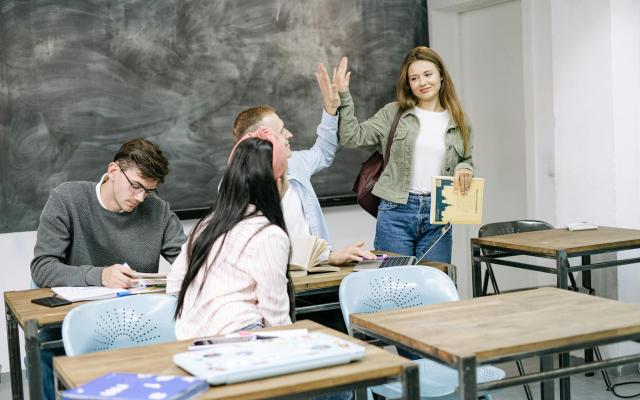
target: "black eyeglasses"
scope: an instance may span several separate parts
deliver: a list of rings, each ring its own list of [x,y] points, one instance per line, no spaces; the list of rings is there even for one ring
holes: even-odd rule
[[[151,194],[156,194],[158,193],[157,188],[151,189],[147,189],[143,186],[141,184],[132,182],[128,177],[120,165],[116,163],[127,180],[130,185],[129,189],[133,194],[137,195],[143,193],[144,193],[145,197]]]

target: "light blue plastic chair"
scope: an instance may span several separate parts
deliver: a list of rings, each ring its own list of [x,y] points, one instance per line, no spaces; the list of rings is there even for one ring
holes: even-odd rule
[[[99,351],[175,341],[175,322],[173,316],[176,305],[176,300],[174,296],[155,294],[146,294],[121,297],[107,300],[89,302],[71,310],[65,317],[62,327],[62,337],[66,354],[72,356]]]
[[[352,335],[349,318],[351,313],[370,313],[388,310],[449,302],[460,300],[454,283],[447,275],[438,269],[422,266],[399,266],[375,270],[361,271],[350,274],[342,280],[339,291],[340,304],[347,331]],[[419,367],[421,399],[457,399],[458,374],[455,369],[427,359],[415,360]],[[505,372],[497,367],[483,366],[477,369],[477,383],[483,383],[504,378]],[[401,398],[402,391],[399,383],[375,386],[372,391],[389,399]],[[482,394],[486,399],[491,397],[487,394]]]

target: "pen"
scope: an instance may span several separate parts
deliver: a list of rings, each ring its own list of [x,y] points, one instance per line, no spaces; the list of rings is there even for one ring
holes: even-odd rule
[[[131,295],[132,295],[134,294],[128,291],[122,291],[124,292],[119,292],[116,294],[118,298],[119,297],[123,297]]]

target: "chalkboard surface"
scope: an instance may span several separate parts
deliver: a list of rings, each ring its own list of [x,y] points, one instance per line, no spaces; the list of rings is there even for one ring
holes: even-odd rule
[[[321,98],[313,73],[320,61],[334,67],[342,55],[350,56],[351,91],[355,99],[357,116],[363,120],[394,98],[396,80],[403,57],[415,44],[427,44],[426,0],[120,0],[51,0],[12,0],[0,2],[0,211],[0,233],[37,229],[39,215],[51,189],[65,181],[82,180],[97,181],[121,144],[131,137],[145,137],[161,146],[170,160],[171,173],[159,193],[176,211],[214,206],[217,188],[231,145],[231,125],[237,112],[258,104],[273,104],[291,132],[293,150],[311,147],[322,112]],[[313,183],[320,198],[330,199],[352,194],[351,189],[356,173],[369,151],[340,149],[332,167],[314,177]]]

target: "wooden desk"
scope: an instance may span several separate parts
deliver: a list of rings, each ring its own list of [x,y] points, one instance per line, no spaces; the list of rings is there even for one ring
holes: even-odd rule
[[[553,354],[640,338],[640,305],[626,304],[611,300],[555,288],[538,289],[434,305],[369,314],[351,314],[351,325],[353,330],[416,352],[449,365],[459,370],[460,398],[470,400],[477,399],[477,391],[518,385],[535,381],[545,381],[542,388],[542,399],[553,399],[553,382],[548,380],[579,373],[640,361],[640,355],[621,357],[574,367],[563,367],[553,370]],[[476,384],[476,367],[481,364],[516,360],[533,356],[541,356],[541,372],[480,385]]]
[[[52,308],[41,306],[31,303],[32,299],[42,297],[52,296],[53,292],[48,288],[4,292],[7,332],[12,394],[13,400],[22,400],[24,396],[22,382],[21,357],[18,327],[22,328],[25,335],[25,345],[29,382],[29,391],[31,399],[37,400],[43,397],[41,382],[40,351],[45,348],[62,348],[62,341],[60,337],[50,338],[46,341],[38,335],[45,329],[60,328],[67,313],[84,302],[78,302],[70,305]],[[338,292],[340,283],[344,277],[353,271],[353,266],[341,267],[341,272],[318,273],[292,279],[296,293],[296,297],[302,297],[319,293]],[[300,307],[295,310],[297,314],[326,310],[339,309],[339,302],[332,302],[304,307]],[[424,262],[442,270],[455,278],[455,267],[449,264],[429,262]]]
[[[596,263],[591,263],[590,256],[594,254],[613,253],[624,250],[640,248],[640,230],[605,227],[600,227],[596,230],[576,231],[572,232],[566,229],[557,229],[502,235],[471,239],[472,255],[472,267],[473,297],[479,296],[482,288],[481,265],[482,261],[500,265],[548,273],[557,274],[557,288],[568,288],[568,273],[583,271],[583,286],[590,286],[590,270],[636,263],[640,262],[640,258],[636,258]],[[516,255],[526,255],[544,258],[551,258],[556,260],[556,268],[547,267],[506,260],[503,258]],[[568,259],[574,257],[582,257],[582,265],[570,267]],[[488,256],[482,256],[482,249],[491,250],[499,250],[499,254]]]
[[[4,292],[4,297],[6,317],[6,325],[10,363],[10,369],[12,393],[12,399],[24,399],[22,380],[21,361],[18,326],[22,327],[25,338],[25,347],[29,372],[29,391],[31,399],[41,399],[43,396],[41,383],[40,354],[41,349],[48,348],[62,348],[62,341],[59,337],[52,340],[44,341],[39,335],[44,328],[60,328],[66,314],[81,303],[75,303],[65,306],[50,308],[30,303],[33,298],[52,296],[53,292],[49,288]]]
[[[368,386],[400,379],[408,392],[408,398],[419,399],[419,386],[417,366],[412,362],[371,345],[361,342],[311,321],[300,321],[283,329],[301,328],[322,331],[354,341],[366,347],[366,354],[364,359],[348,364],[235,384],[212,387],[199,398],[206,399],[252,399],[275,398],[298,398],[312,396],[336,390],[364,389]],[[55,376],[61,384],[68,388],[75,387],[109,372],[120,372],[183,375],[188,375],[173,363],[172,358],[175,353],[186,351],[190,340],[171,343],[93,353],[72,357],[55,357],[54,362]]]

